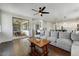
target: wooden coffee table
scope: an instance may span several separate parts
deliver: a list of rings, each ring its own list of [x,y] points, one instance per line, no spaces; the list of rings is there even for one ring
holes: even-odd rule
[[[37,41],[37,38],[33,39],[33,38],[30,39],[31,45],[31,55],[36,55],[34,56],[38,55],[36,56],[42,55],[43,56],[48,55],[48,47],[49,41],[45,39],[38,39]],[[36,50],[36,47],[34,46],[37,46],[42,49],[42,53],[39,52],[41,51]]]

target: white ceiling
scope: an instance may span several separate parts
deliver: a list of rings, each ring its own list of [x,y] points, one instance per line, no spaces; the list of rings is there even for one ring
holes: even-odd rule
[[[43,19],[49,21],[54,21],[67,20],[67,19],[79,17],[79,4],[77,3],[5,3],[7,4],[3,3],[5,4],[1,3],[0,5],[0,9],[4,10],[5,11],[6,11],[17,14],[24,16],[26,16],[38,19],[39,17],[39,19]],[[40,7],[44,7],[42,6],[46,6],[45,12],[46,11],[50,12],[50,14],[43,15],[43,17],[42,17],[38,15],[32,15],[36,13],[35,12],[31,10],[34,9],[38,9]],[[65,20],[64,18],[65,15]]]

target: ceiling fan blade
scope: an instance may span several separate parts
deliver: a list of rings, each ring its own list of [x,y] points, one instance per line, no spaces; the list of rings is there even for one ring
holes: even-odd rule
[[[44,14],[49,14],[49,12],[41,12]]]
[[[33,14],[36,15],[40,13],[35,13],[37,14]]]
[[[42,11],[47,7],[44,7],[40,10]]]
[[[33,9],[32,8],[33,11],[38,12],[37,10]]]

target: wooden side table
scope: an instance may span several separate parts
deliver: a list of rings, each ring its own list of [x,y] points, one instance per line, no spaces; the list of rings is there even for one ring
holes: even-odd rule
[[[44,39],[45,40],[41,39],[37,40],[38,39],[30,39],[31,45],[31,55],[36,55],[34,56],[38,55],[37,56],[41,55],[44,56],[48,55],[48,47],[49,41]],[[40,51],[36,49],[35,45],[36,46],[37,46],[42,49],[42,53],[40,53]]]

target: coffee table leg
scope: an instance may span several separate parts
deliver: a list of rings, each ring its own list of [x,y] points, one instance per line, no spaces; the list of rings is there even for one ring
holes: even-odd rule
[[[42,48],[43,50],[43,51],[42,55],[47,56],[48,54],[48,46],[47,45]]]
[[[31,55],[34,55],[35,46],[32,42],[31,45]]]

